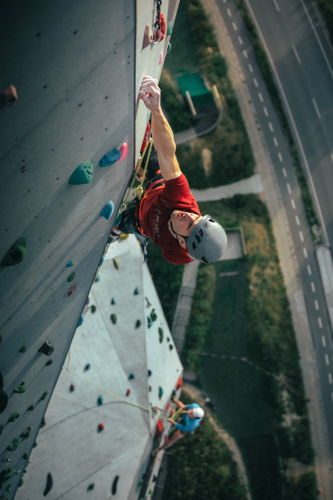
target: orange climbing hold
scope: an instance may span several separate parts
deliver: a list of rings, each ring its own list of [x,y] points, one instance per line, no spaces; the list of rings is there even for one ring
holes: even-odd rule
[[[154,43],[158,43],[162,41],[164,39],[166,32],[166,25],[165,18],[163,13],[160,13],[159,22],[160,27],[155,27],[154,31],[153,38]]]

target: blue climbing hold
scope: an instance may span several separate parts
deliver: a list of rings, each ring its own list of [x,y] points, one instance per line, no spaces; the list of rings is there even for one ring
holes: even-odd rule
[[[81,326],[84,320],[83,316],[80,316],[79,321],[78,319],[77,327]]]
[[[93,168],[94,170],[93,163],[90,161],[86,161],[82,163],[74,170],[74,171],[70,177],[68,183],[68,184],[77,185],[90,183],[92,179],[93,175]]]
[[[73,261],[69,260],[66,264],[66,267],[73,267],[74,265]]]
[[[99,262],[98,267],[101,266],[104,262],[104,256],[102,256]]]
[[[114,204],[111,199],[101,210],[99,215],[103,217],[108,220],[111,216],[114,210]]]
[[[121,156],[121,152],[117,149],[115,148],[101,158],[99,162],[99,166],[103,167],[110,166],[116,162],[118,161]]]

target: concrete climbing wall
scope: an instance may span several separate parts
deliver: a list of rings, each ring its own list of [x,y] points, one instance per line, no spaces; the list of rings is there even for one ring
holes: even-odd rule
[[[161,52],[166,53],[168,35],[160,43],[142,48],[143,23],[153,26],[155,0],[133,2],[129,0],[83,0],[71,2],[60,0],[56,2],[16,0],[2,4],[0,22],[1,64],[0,87],[0,338],[0,494],[5,498],[13,498],[28,458],[84,306],[119,206],[130,178],[144,132],[148,114],[142,104],[137,110],[136,96],[142,73],[149,73],[158,78],[162,68]],[[167,22],[174,17],[177,2],[162,2],[162,8]]]

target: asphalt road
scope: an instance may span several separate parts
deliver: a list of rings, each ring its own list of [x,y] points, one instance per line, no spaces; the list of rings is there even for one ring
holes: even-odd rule
[[[306,161],[323,218],[329,244],[333,249],[333,199],[332,195],[333,177],[333,52],[326,40],[322,27],[315,15],[310,0],[248,0],[278,76],[283,94],[293,120],[294,130],[298,136],[300,148],[305,152],[303,157]]]
[[[306,310],[311,330],[312,339],[316,355],[322,402],[324,407],[331,454],[333,454],[333,380],[333,353],[332,336],[317,263],[297,180],[287,144],[265,86],[239,12],[232,0],[217,0],[218,5],[240,64],[243,79],[246,83],[256,115],[257,126],[261,131],[263,139],[272,159],[280,193],[284,204],[291,230],[298,267],[306,304]],[[304,150],[309,165],[320,157],[314,169],[315,179],[319,178],[322,195],[320,195],[323,217],[328,217],[328,223],[333,215],[332,198],[328,190],[333,183],[318,172],[323,170],[327,176],[333,176],[332,159],[330,155],[328,138],[333,132],[333,127],[329,128],[330,110],[329,93],[333,90],[328,88],[326,97],[319,98],[324,92],[323,87],[329,84],[328,67],[324,59],[320,64],[313,79],[318,93],[313,94],[315,100],[309,99],[311,72],[303,84],[308,93],[301,98],[295,88],[296,82],[291,80],[286,97],[291,99],[294,107],[296,100],[296,93],[299,107],[297,117],[300,123],[299,134],[306,130],[306,135],[300,135],[301,141],[305,143]],[[302,39],[307,48],[306,53],[315,50],[310,46],[319,42],[312,36],[312,44],[308,41],[310,34],[306,32],[304,17],[300,16],[299,1],[282,2],[284,7],[289,5],[281,23],[283,27],[279,35],[279,24],[275,18],[282,11],[276,8],[276,0],[250,0],[256,17],[258,9],[258,23],[268,23],[265,27],[265,33],[274,47],[274,56],[277,64],[286,68],[284,75],[291,73],[293,68],[297,71],[289,78],[302,80],[303,73],[297,69],[296,53],[294,49],[296,40],[289,41],[286,32],[294,34],[297,39]],[[287,29],[288,17],[293,17],[295,25]],[[311,55],[313,66],[320,56]],[[327,111],[320,107],[326,98]],[[316,102],[321,118],[316,117],[316,106]],[[327,130],[322,133],[324,117]],[[316,134],[311,146],[309,139]],[[312,32],[311,24],[308,23],[308,30]],[[321,78],[320,71],[324,72],[326,76]],[[310,105],[303,105],[310,100]],[[328,232],[331,225],[327,224]]]

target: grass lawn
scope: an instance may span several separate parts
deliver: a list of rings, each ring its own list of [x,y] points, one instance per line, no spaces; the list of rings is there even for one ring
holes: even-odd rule
[[[211,329],[207,339],[206,352],[216,355],[228,355],[229,359],[220,359],[216,357],[202,357],[201,370],[201,378],[204,389],[215,403],[217,415],[225,428],[235,437],[241,449],[249,473],[251,488],[255,499],[272,500],[281,498],[278,456],[273,434],[274,426],[279,419],[279,415],[263,397],[262,378],[266,376],[253,365],[242,362],[239,358],[247,356],[246,313],[246,295],[248,291],[248,285],[246,277],[245,265],[242,260],[215,264],[216,278],[215,305]],[[232,272],[237,275],[225,275]]]

